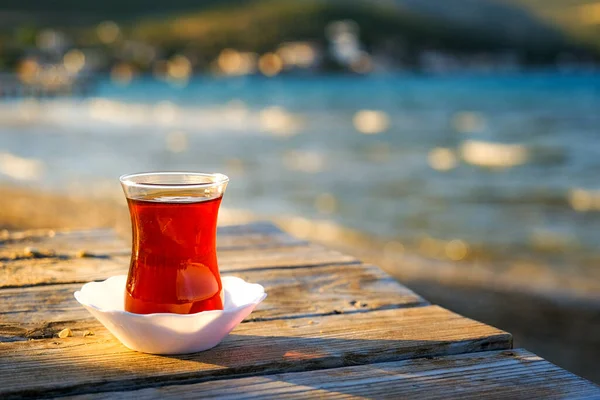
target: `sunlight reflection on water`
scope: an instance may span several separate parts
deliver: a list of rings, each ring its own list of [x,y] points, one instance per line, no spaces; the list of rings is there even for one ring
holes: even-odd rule
[[[1,180],[8,182],[31,182],[43,188],[83,187],[101,179],[109,182],[125,172],[152,170],[186,170],[221,171],[233,177],[224,205],[263,215],[292,215],[295,235],[318,233],[329,237],[339,234],[332,222],[384,239],[392,248],[413,251],[444,260],[468,260],[475,256],[508,257],[530,253],[565,266],[564,260],[592,264],[600,234],[593,223],[600,217],[600,198],[597,177],[600,172],[599,139],[600,80],[594,77],[537,79],[499,77],[434,79],[403,77],[355,79],[320,77],[296,79],[281,76],[190,80],[186,88],[175,88],[166,83],[134,78],[125,89],[103,82],[96,97],[0,102]],[[277,55],[286,63],[293,59],[283,51]],[[313,226],[309,221],[326,219],[330,223]]]

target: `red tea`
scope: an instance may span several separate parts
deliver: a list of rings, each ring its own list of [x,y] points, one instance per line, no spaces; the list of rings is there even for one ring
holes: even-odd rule
[[[170,198],[165,201],[158,199],[144,200],[128,199],[133,229],[133,245],[131,263],[126,287],[125,310],[138,314],[158,313],[170,313],[189,314],[207,310],[224,309],[221,294],[222,285],[218,269],[216,251],[216,223],[221,197],[208,200],[185,202]]]

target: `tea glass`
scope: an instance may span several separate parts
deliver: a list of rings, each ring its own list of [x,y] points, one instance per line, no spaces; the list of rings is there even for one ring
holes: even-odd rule
[[[219,207],[229,180],[227,176],[218,173],[170,172],[153,172],[124,175],[119,178],[128,203],[132,228],[132,254],[125,292],[125,310],[136,314],[166,313],[191,314],[203,311],[223,309],[223,293],[216,252],[216,232]]]

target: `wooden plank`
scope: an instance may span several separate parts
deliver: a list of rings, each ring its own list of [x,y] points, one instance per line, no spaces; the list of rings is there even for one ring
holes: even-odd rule
[[[349,317],[345,315],[331,315],[314,320],[310,318],[288,319],[242,324],[217,347],[206,352],[180,356],[156,356],[129,351],[102,329],[93,336],[58,339],[44,339],[21,342],[0,343],[0,397],[21,396],[35,397],[115,390],[127,390],[160,384],[207,380],[222,376],[233,377],[282,372],[304,371],[423,357],[510,348],[512,344],[511,335],[497,329],[463,317],[436,306],[427,306],[358,313]]]
[[[98,257],[49,257],[0,261],[0,288],[30,285],[71,283],[102,280],[114,275],[126,274],[129,266],[129,256],[113,256],[108,258]],[[250,250],[246,249],[224,250],[218,252],[220,270],[225,273],[233,273],[253,269],[282,268],[325,265],[345,263],[358,263],[355,258],[336,251],[327,249],[319,245],[300,245],[284,247],[272,247]]]
[[[165,386],[126,392],[110,392],[69,397],[74,400],[97,400],[119,398],[152,399],[163,398],[191,399],[202,398],[237,399],[259,398],[280,399],[323,398],[424,399],[446,399],[450,398],[471,399],[531,399],[535,398],[554,399],[600,399],[600,387],[570,373],[525,350],[520,349],[512,351],[496,351],[435,358],[382,363],[351,367],[336,368],[316,371],[289,373],[255,377],[220,380],[195,384]]]
[[[67,231],[39,230],[20,232],[0,232],[0,260],[9,260],[17,258],[38,258],[54,254],[66,256],[73,256],[79,254],[85,254],[106,256],[123,255],[129,255],[131,250],[129,241],[118,236],[113,229],[94,229],[90,230]],[[219,250],[226,250],[291,246],[307,244],[305,240],[300,240],[282,231],[272,223],[264,222],[258,222],[250,224],[218,227],[217,244]]]
[[[51,253],[55,252],[59,254],[70,255],[85,251],[93,251],[96,253],[108,255],[131,250],[130,245],[127,241],[119,237],[113,229],[94,229],[92,230],[58,231],[50,230],[41,230],[18,232],[7,232],[0,240],[0,258],[6,258],[25,257],[28,249],[39,252],[41,257],[47,253]]]
[[[424,300],[409,289],[401,285],[377,267],[361,265],[334,265],[322,267],[317,270],[313,268],[258,270],[235,274],[250,282],[258,282],[264,286],[269,296],[254,312],[249,318],[253,321],[328,315],[339,313],[353,313],[427,304]],[[63,329],[69,327],[77,336],[87,330],[96,330],[101,326],[74,298],[73,293],[81,288],[81,284],[63,284],[12,288],[0,290],[0,304],[4,304],[0,311],[0,341],[5,341],[30,338],[54,337]]]
[[[20,259],[12,261],[0,261],[0,288],[30,285],[51,284],[83,282],[105,279],[113,275],[127,273],[129,262],[129,257],[94,258],[48,258]]]
[[[428,304],[425,300],[411,290],[399,283],[378,267],[364,264],[356,265],[347,264],[343,265],[326,266],[318,268],[283,269],[243,272],[236,275],[248,281],[262,283],[269,296],[252,315],[250,320],[266,320],[301,316],[312,317],[335,314],[349,314],[402,307],[422,306]]]
[[[254,250],[234,250],[222,251],[218,253],[220,270],[224,272],[233,273],[254,269],[295,268],[309,266],[320,266],[333,264],[352,263],[360,263],[359,260],[352,256],[344,254],[338,251],[329,249],[321,245],[309,244],[310,245],[288,247],[260,249]]]

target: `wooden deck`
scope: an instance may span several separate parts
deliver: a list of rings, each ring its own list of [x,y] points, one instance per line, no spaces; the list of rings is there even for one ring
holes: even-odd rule
[[[350,256],[290,237],[270,224],[261,223],[219,229],[219,260],[222,273],[235,275],[263,285],[270,297],[220,345],[206,352],[179,356],[158,356],[134,352],[124,347],[72,297],[84,282],[127,272],[130,248],[109,230],[66,232],[38,231],[0,234],[0,398],[71,396],[82,398],[190,398],[220,396],[227,398],[269,397],[274,398],[318,397],[421,398],[600,398],[600,388],[522,349],[512,350],[511,334],[456,314],[428,302],[374,266],[364,264]],[[58,338],[58,332],[70,327],[74,337]]]

